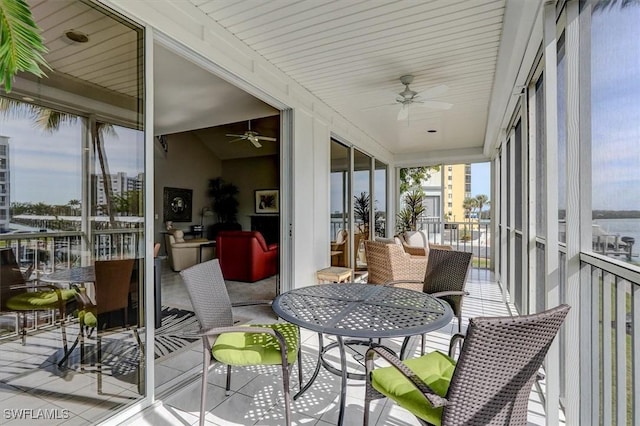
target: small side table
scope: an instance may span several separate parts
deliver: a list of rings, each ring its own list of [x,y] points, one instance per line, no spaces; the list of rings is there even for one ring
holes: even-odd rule
[[[351,268],[337,267],[327,267],[316,272],[318,283],[338,283],[349,282],[352,280],[352,276],[353,272]]]

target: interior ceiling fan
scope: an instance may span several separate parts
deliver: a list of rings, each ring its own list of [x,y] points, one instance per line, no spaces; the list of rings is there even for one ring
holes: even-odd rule
[[[233,137],[237,138],[230,141],[230,143],[239,141],[246,140],[250,141],[256,148],[261,148],[262,144],[258,141],[271,141],[275,142],[278,139],[271,137],[261,136],[256,132],[251,130],[251,122],[249,119],[248,124],[248,129],[242,134],[226,134],[227,137]]]
[[[400,104],[401,106],[397,116],[397,120],[406,120],[409,115],[409,106],[426,107],[436,109],[447,110],[451,108],[452,104],[440,101],[431,100],[427,99],[438,96],[447,92],[448,88],[446,85],[441,85],[430,88],[421,92],[417,92],[410,89],[409,85],[414,81],[414,75],[405,75],[400,78],[401,83],[406,86],[403,91],[399,92],[394,104],[386,104],[389,105],[395,105]]]

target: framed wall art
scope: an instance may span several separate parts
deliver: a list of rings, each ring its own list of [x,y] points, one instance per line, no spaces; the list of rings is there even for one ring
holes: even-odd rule
[[[275,189],[264,189],[260,190],[255,190],[255,212],[258,214],[275,214],[279,213],[279,190]]]
[[[165,187],[164,190],[164,221],[183,222],[192,222],[192,190],[179,188]]]

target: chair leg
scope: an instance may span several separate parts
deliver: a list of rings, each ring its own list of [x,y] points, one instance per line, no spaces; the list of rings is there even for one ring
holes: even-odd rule
[[[98,394],[101,395],[102,393],[102,365],[101,336],[98,331],[96,335],[97,354],[96,356],[97,378]]]
[[[301,347],[299,347],[298,350],[298,366],[299,386],[299,390],[303,389],[302,388],[302,384],[303,380],[302,375],[302,364]]]
[[[20,313],[22,313],[22,325],[20,333],[21,335],[21,342],[22,346],[26,346],[26,333],[27,323],[26,310]]]
[[[231,369],[232,369],[231,365],[227,365],[226,385],[225,390],[225,396],[230,396],[231,392],[230,393],[231,377]]]
[[[290,397],[289,376],[289,372],[288,367],[284,361],[282,367],[283,388],[284,392],[285,412],[285,423],[287,426],[291,425],[291,408]]]
[[[462,316],[460,313],[458,316],[458,332],[460,333],[462,332],[461,330]]]
[[[205,422],[206,399],[207,383],[207,379],[211,358],[210,352],[206,349],[206,345],[203,355],[203,375],[201,387],[201,395],[200,414],[199,425],[204,426]]]

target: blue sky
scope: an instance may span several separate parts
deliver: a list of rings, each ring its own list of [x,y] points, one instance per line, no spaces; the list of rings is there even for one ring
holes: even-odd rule
[[[11,202],[43,202],[49,204],[65,204],[72,199],[81,199],[81,122],[63,125],[59,130],[51,133],[44,132],[33,124],[31,120],[24,118],[6,117],[0,116],[0,135],[9,137],[10,155]],[[111,174],[122,171],[133,177],[143,170],[143,155],[141,133],[120,127],[116,127],[117,137],[108,137],[104,140]]]

